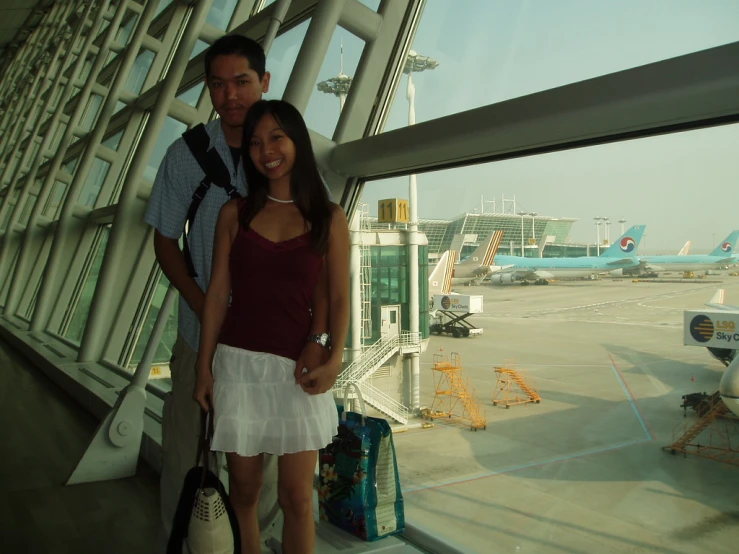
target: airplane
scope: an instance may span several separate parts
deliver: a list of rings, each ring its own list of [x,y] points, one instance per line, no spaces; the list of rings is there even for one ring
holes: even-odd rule
[[[612,271],[617,268],[635,268],[639,266],[639,260],[635,255],[645,229],[646,225],[635,225],[628,229],[625,234],[614,243],[599,256],[556,258],[531,258],[501,255],[495,256],[495,264],[502,267],[490,276],[491,283],[497,284],[518,282],[527,285],[532,281],[536,284],[548,284],[548,279],[558,278],[587,277],[595,274]]]
[[[457,252],[450,250],[445,251],[429,276],[429,293],[433,299],[433,294],[446,294],[450,293],[453,285],[465,285],[478,284],[494,270],[493,261],[502,240],[503,231],[495,231],[473,251],[473,252],[460,263],[455,263],[457,258]]]
[[[669,255],[639,256],[641,262],[640,267],[624,269],[623,274],[635,276],[645,272],[652,273],[673,271],[686,272],[711,269],[720,269],[726,266],[735,264],[739,262],[733,255],[736,250],[739,234],[739,230],[735,230],[708,255]]]

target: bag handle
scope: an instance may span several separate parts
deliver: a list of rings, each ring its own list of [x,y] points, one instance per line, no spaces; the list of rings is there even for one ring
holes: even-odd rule
[[[362,417],[362,425],[365,425],[366,421],[366,410],[365,405],[361,391],[357,383],[350,382],[345,386],[344,391],[344,410],[341,415],[342,421],[346,422],[346,412],[348,401],[348,395],[350,388],[354,388],[356,392],[357,398],[359,402],[360,408],[360,413]]]
[[[204,470],[201,477],[200,487],[201,491],[204,486],[206,474],[210,471],[210,452],[212,439],[214,432],[212,406],[209,412],[201,411],[201,429],[195,466],[201,465],[201,459]]]

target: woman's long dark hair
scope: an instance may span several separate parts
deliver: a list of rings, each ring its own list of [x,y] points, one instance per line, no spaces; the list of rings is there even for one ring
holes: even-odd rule
[[[295,162],[291,172],[290,185],[291,196],[296,206],[304,218],[311,226],[310,234],[316,251],[323,255],[327,251],[332,215],[331,203],[326,189],[317,167],[308,130],[299,111],[289,103],[281,100],[260,100],[253,105],[247,114],[243,130],[242,156],[246,174],[248,195],[241,216],[241,224],[247,227],[266,204],[269,190],[269,179],[255,167],[250,155],[250,144],[257,125],[268,114],[272,116],[295,145]]]

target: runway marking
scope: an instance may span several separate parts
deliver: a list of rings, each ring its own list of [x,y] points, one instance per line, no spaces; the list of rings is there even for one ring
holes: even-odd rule
[[[561,456],[540,462],[533,462],[512,467],[497,471],[489,471],[466,477],[461,477],[445,481],[435,485],[402,488],[402,492],[405,494],[438,488],[475,481],[499,475],[536,467],[542,467],[551,464],[601,453],[639,444],[651,441],[651,439],[642,438],[627,442],[573,454]]]
[[[654,440],[655,436],[647,424],[640,411],[637,405],[633,394],[618,368],[616,363],[612,356],[609,354],[612,364],[612,368],[626,395],[629,400],[633,410],[643,429],[649,441]]]

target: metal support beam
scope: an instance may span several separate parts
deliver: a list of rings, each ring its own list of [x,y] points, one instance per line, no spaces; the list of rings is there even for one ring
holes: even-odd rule
[[[723,123],[739,122],[739,73],[736,69],[739,58],[739,42],[611,74],[452,115],[337,146],[331,158],[331,168],[342,175],[381,178],[466,165],[581,146],[597,144]]]

